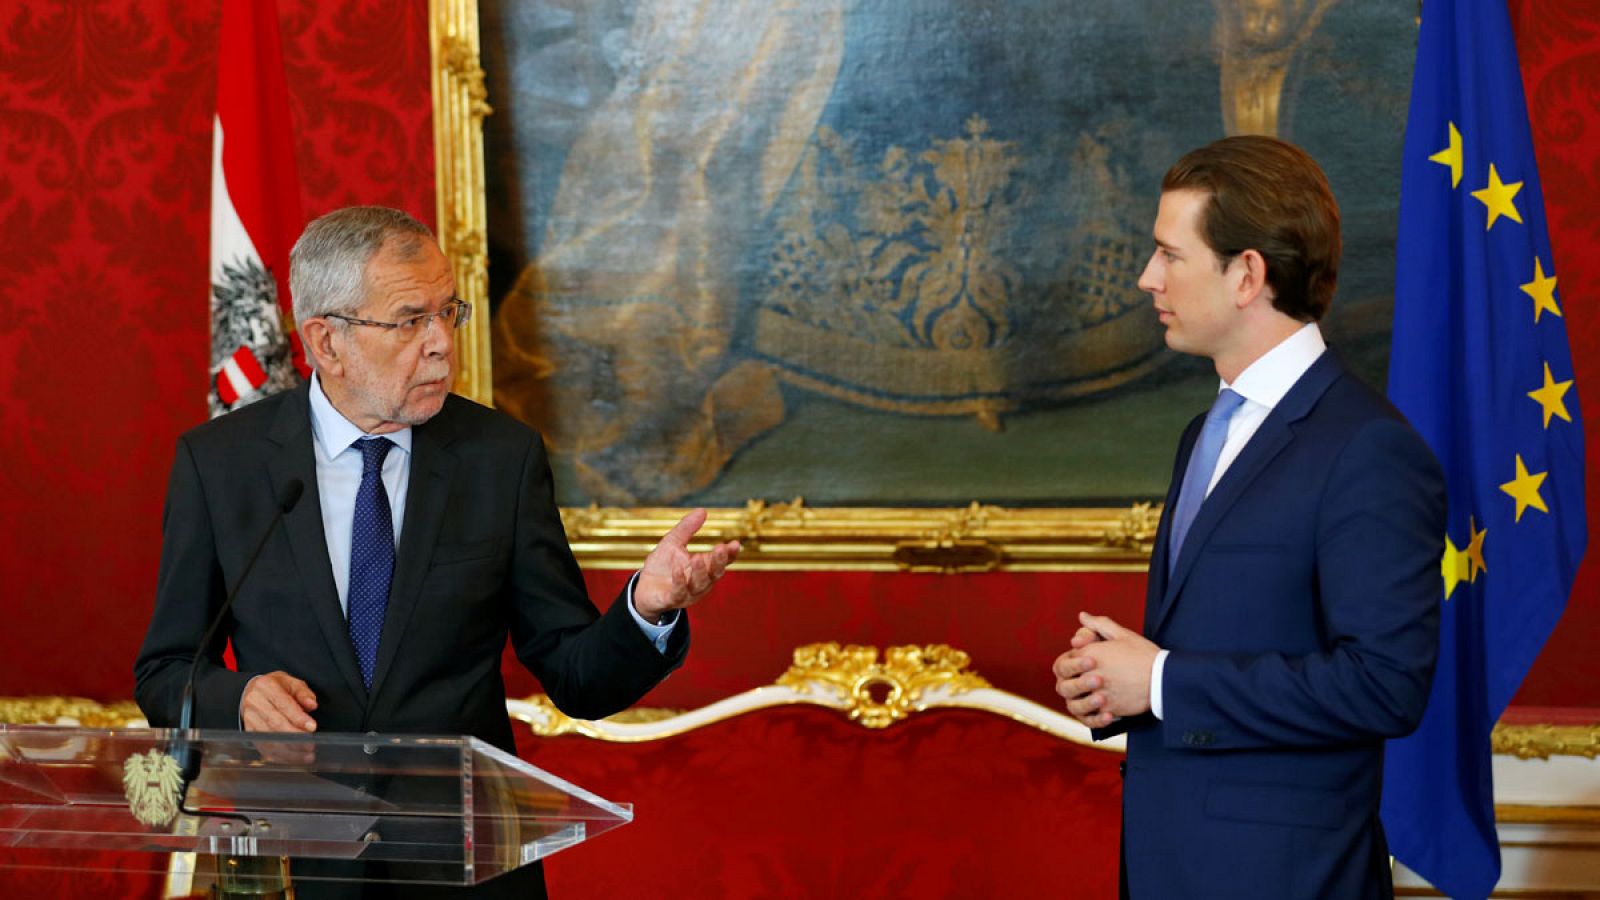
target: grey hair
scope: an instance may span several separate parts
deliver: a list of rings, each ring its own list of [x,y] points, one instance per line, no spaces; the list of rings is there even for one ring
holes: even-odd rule
[[[331,314],[354,315],[360,310],[366,295],[365,273],[368,263],[392,240],[403,259],[414,259],[425,241],[433,241],[433,234],[427,226],[403,211],[379,206],[355,206],[334,210],[312,221],[297,240],[290,254],[289,280],[297,329],[306,319]]]

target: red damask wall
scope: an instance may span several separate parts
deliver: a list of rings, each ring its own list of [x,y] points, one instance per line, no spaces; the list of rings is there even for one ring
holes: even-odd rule
[[[131,663],[148,617],[155,576],[164,485],[176,434],[204,419],[209,345],[207,295],[210,154],[220,3],[42,2],[0,4],[0,604],[10,647],[0,660],[0,694],[76,694],[100,699],[131,698]],[[427,4],[279,2],[305,211],[309,216],[355,202],[400,205],[431,223],[434,213]]]
[[[34,1],[0,8],[0,436],[0,609],[10,646],[0,657],[0,695],[77,694],[110,701],[131,696],[131,665],[148,613],[157,560],[162,494],[174,436],[204,417],[207,348],[206,271],[210,121],[214,92],[217,4]],[[696,647],[689,663],[651,701],[688,706],[772,680],[796,643],[833,639],[872,643],[949,642],[971,651],[980,670],[999,686],[1051,703],[1048,667],[1082,606],[1136,619],[1144,578],[1123,574],[940,576],[743,573],[730,577],[695,619]],[[280,6],[307,215],[352,202],[396,204],[433,219],[426,4],[283,2]],[[1600,258],[1589,251],[1600,239],[1600,15],[1584,0],[1512,2],[1553,232],[1561,298],[1591,419],[1589,509],[1600,510],[1600,314],[1595,304]],[[1581,574],[1568,613],[1518,701],[1529,706],[1600,706],[1600,658],[1589,646],[1600,630],[1600,550],[1598,546]],[[595,573],[597,596],[610,597],[619,575]],[[514,687],[532,691],[531,680],[518,674]]]
[[[987,713],[948,711],[919,715],[885,732],[869,732],[831,711],[800,707],[754,713],[662,742],[607,746],[599,753],[587,738],[558,738],[527,742],[524,756],[607,797],[625,797],[636,804],[633,824],[553,857],[545,865],[551,895],[558,898],[848,897],[991,898],[1016,897],[1108,898],[1116,896],[1121,790],[1119,754],[1086,748]],[[616,865],[621,859],[642,861],[640,865]]]
[[[1517,705],[1600,707],[1600,654],[1595,654],[1595,641],[1600,638],[1600,307],[1600,255],[1593,251],[1600,239],[1600,8],[1588,0],[1512,0],[1509,4],[1517,39],[1559,281],[1558,291],[1573,352],[1576,384],[1587,419],[1586,473],[1589,547],[1563,619],[1515,700]]]

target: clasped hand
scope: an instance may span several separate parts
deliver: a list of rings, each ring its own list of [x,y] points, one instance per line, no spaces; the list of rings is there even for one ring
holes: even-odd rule
[[[1079,618],[1082,626],[1073,636],[1070,650],[1058,657],[1053,664],[1057,692],[1066,700],[1067,711],[1076,720],[1090,728],[1103,728],[1120,718],[1141,714],[1150,710],[1151,670],[1160,648],[1136,632],[1126,628],[1108,617],[1081,612]]]

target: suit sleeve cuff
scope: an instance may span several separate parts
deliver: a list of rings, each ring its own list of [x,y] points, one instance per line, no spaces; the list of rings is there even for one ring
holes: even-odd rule
[[[1163,719],[1163,701],[1162,682],[1166,660],[1170,652],[1164,649],[1159,651],[1153,663],[1150,681],[1150,710],[1157,719]]]
[[[256,675],[251,677],[245,682],[243,690],[241,692],[237,710],[238,730],[242,731],[246,730],[245,725],[242,718],[244,697],[253,681],[261,675]]]
[[[636,572],[630,580],[626,588],[626,600],[629,612],[638,626],[647,638],[651,640],[657,651],[663,655],[667,654],[667,645],[671,635],[679,620],[679,610],[672,610],[662,616],[661,624],[652,624],[639,613],[634,603],[634,588],[640,574]]]

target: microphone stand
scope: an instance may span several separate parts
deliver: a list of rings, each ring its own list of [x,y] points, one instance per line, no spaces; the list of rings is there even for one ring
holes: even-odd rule
[[[181,699],[178,722],[170,753],[179,768],[180,786],[178,809],[189,816],[207,815],[241,821],[245,824],[247,833],[254,823],[246,816],[219,811],[207,813],[187,807],[190,784],[199,776],[204,749],[198,742],[198,734],[193,725],[196,705],[195,689],[199,664],[271,536],[285,516],[296,506],[304,492],[304,483],[299,479],[291,479],[279,492],[276,511],[248,559],[239,578],[212,619],[193,656]]]

